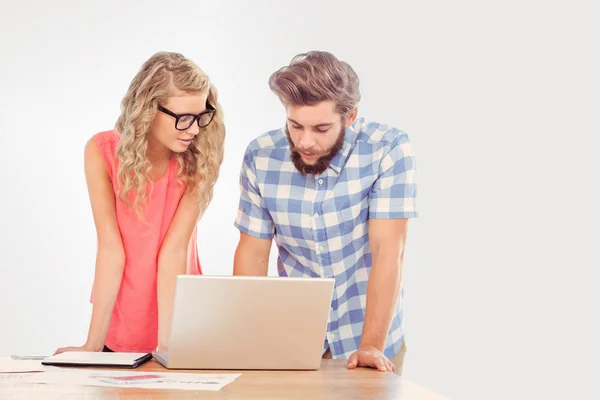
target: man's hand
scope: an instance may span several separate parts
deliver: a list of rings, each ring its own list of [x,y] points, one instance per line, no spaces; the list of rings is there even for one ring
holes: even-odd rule
[[[397,371],[395,366],[381,351],[374,347],[363,347],[365,348],[360,348],[349,357],[347,365],[348,369],[354,369],[357,367],[366,367],[375,368],[383,372],[393,372]]]

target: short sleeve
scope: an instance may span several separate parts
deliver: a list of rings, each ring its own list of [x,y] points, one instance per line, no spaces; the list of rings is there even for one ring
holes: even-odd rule
[[[416,164],[412,146],[407,135],[403,133],[394,143],[391,148],[383,157],[379,167],[379,173],[369,193],[369,217],[374,219],[378,218],[385,219],[413,218],[418,216],[416,205],[417,186],[415,180]]]
[[[235,226],[242,232],[252,236],[264,239],[272,239],[274,235],[274,225],[272,219],[258,188],[256,172],[253,153],[247,149],[241,168],[239,181],[240,187],[240,195],[239,206]]]
[[[109,175],[112,181],[117,171],[118,161],[116,151],[120,136],[116,131],[112,130],[113,131],[106,131],[100,132],[94,135],[93,138],[97,146],[102,158],[106,166]]]

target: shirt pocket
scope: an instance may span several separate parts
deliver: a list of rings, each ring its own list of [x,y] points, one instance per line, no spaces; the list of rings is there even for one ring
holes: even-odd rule
[[[351,207],[348,207],[338,210],[338,217],[340,220],[340,230],[342,234],[342,245],[347,255],[349,250],[358,251],[368,240],[368,208],[365,208],[361,202]],[[353,249],[347,249],[350,245]]]
[[[343,249],[350,245],[352,245],[353,241],[353,234],[355,226],[355,219],[353,215],[352,208],[348,207],[337,211],[340,224],[340,231],[342,246]]]

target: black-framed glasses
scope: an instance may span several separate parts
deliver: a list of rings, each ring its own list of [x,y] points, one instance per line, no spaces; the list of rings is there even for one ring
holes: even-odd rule
[[[162,112],[175,118],[175,126],[177,130],[183,131],[189,129],[195,121],[197,121],[199,128],[204,128],[209,125],[212,121],[216,112],[216,111],[211,105],[207,104],[206,107],[207,109],[203,112],[199,114],[176,114],[164,107],[159,104],[157,109]]]

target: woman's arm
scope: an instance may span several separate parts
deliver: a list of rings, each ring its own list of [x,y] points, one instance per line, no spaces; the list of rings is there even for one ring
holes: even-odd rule
[[[93,309],[86,344],[81,347],[69,347],[58,349],[56,354],[66,351],[80,350],[93,351],[102,351],[107,333],[115,301],[118,293],[125,264],[125,255],[117,222],[115,207],[115,196],[108,172],[95,141],[91,139],[86,145],[84,154],[85,174],[97,236],[98,247],[95,268]]]
[[[199,213],[199,207],[197,197],[187,191],[183,196],[161,247],[158,258],[157,298],[158,302],[158,350],[163,351],[167,350],[169,341],[176,279],[177,275],[185,274],[187,270],[187,264],[188,248],[192,234],[198,221]]]

